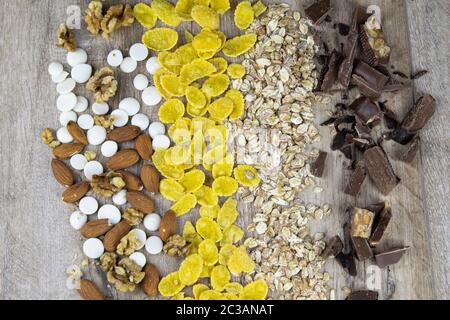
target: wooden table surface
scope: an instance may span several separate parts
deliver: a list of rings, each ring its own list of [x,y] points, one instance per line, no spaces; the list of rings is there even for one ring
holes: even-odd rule
[[[0,203],[0,299],[78,299],[78,294],[66,288],[66,268],[73,263],[80,264],[82,256],[80,235],[70,227],[68,220],[71,208],[60,201],[61,188],[53,179],[49,166],[51,155],[47,147],[41,143],[40,134],[44,127],[59,128],[55,86],[50,80],[46,70],[50,61],[65,61],[65,52],[54,45],[55,33],[59,24],[65,20],[67,6],[76,4],[84,11],[89,1],[57,0],[2,0],[0,4],[0,143]],[[345,208],[349,205],[365,205],[382,200],[390,201],[393,209],[394,219],[382,247],[410,245],[411,250],[400,263],[382,272],[380,297],[384,299],[450,299],[449,266],[450,259],[449,186],[449,70],[449,29],[450,6],[447,0],[409,0],[335,1],[334,21],[349,23],[351,8],[356,2],[363,4],[378,4],[382,8],[383,24],[389,42],[393,47],[392,65],[406,74],[423,69],[430,70],[429,74],[414,82],[411,87],[398,94],[386,96],[394,110],[402,116],[417,98],[424,93],[432,94],[438,101],[437,114],[421,134],[422,144],[419,158],[410,166],[394,160],[393,165],[403,181],[389,197],[383,198],[374,190],[366,191],[362,197],[355,200],[342,194],[341,190],[348,174],[342,157],[336,153],[331,154],[324,179],[318,183],[326,189],[321,195],[301,194],[301,199],[319,204],[327,202],[332,204],[333,214],[314,224],[314,230],[324,232],[329,236],[340,233]],[[80,47],[89,53],[89,62],[95,67],[105,66],[107,52],[117,47],[124,51],[141,38],[142,28],[136,24],[113,35],[109,42],[89,36],[84,29],[75,32]],[[356,290],[365,288],[369,263],[361,263],[358,268],[359,276],[353,279],[347,276],[333,260],[325,265],[332,277],[330,285],[336,289],[338,298],[343,298],[341,288],[345,286]],[[142,299],[142,293],[118,295],[108,287],[100,272],[93,265],[85,275],[100,284],[116,299]],[[112,105],[116,106],[120,97],[138,96],[131,84],[132,77],[121,74],[119,78],[120,90]],[[163,257],[154,257],[149,260],[156,263],[164,273],[174,270],[179,260]],[[329,151],[330,136],[327,129],[321,129],[323,140],[317,147]],[[240,224],[245,225],[251,218],[251,207],[241,212]],[[284,0],[298,9],[311,1]],[[398,152],[398,146],[388,143],[385,146],[391,156]],[[325,109],[316,108],[317,122],[326,118]],[[162,213],[170,204],[157,197],[158,207]],[[144,107],[143,111],[156,120],[155,108]],[[92,98],[81,89],[76,92]],[[230,15],[224,25],[231,25]],[[139,68],[142,72],[145,68],[141,63]],[[233,31],[226,27],[229,36]]]

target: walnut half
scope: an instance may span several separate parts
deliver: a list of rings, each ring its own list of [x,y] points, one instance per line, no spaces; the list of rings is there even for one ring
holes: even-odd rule
[[[144,213],[134,208],[129,208],[123,213],[122,218],[122,219],[126,221],[129,225],[133,226],[137,226],[138,225],[142,222],[144,215]]]
[[[91,1],[88,6],[88,7],[85,12],[85,21],[87,25],[87,29],[90,33],[94,35],[98,35],[101,29],[101,22],[103,18],[103,14],[102,12],[103,6],[102,2],[98,1]]]
[[[110,172],[106,174],[96,175],[92,177],[91,185],[95,193],[103,197],[110,198],[116,193],[122,190],[125,186],[125,182],[121,173]]]
[[[166,254],[170,256],[178,256],[185,257],[190,254],[191,244],[187,243],[185,239],[181,236],[177,234],[170,237],[164,246],[163,249]]]
[[[142,268],[129,258],[122,258],[118,264],[110,269],[107,273],[107,279],[118,291],[123,292],[132,292],[135,290],[136,284],[138,284],[142,281],[145,276],[145,272],[142,271]]]
[[[110,33],[122,27],[126,27],[131,25],[134,21],[134,16],[132,7],[128,4],[124,5],[125,4],[117,4],[110,7],[101,22],[101,29],[103,32],[103,37],[108,38]]]
[[[86,89],[94,93],[94,96],[97,103],[102,103],[106,102],[111,98],[115,96],[118,87],[118,83],[114,76],[113,70],[109,67],[104,67],[99,70],[97,70],[93,76],[89,80],[86,85]]]
[[[77,45],[73,34],[71,30],[69,29],[65,23],[62,23],[59,27],[57,33],[57,41],[56,45],[59,47],[63,48],[70,52],[74,52],[77,48]]]

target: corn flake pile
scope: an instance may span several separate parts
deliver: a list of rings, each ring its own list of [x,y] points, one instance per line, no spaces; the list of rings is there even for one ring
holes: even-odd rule
[[[177,271],[166,276],[159,282],[159,290],[162,295],[176,299],[244,299],[249,300],[266,299],[269,286],[262,280],[256,280],[244,286],[236,282],[231,282],[231,276],[239,276],[254,272],[255,264],[249,255],[245,246],[237,244],[244,238],[244,231],[234,223],[238,216],[237,201],[232,198],[239,186],[254,188],[261,183],[257,170],[250,165],[235,165],[234,154],[227,149],[228,130],[223,122],[237,120],[243,117],[245,105],[242,93],[235,89],[230,89],[231,80],[243,78],[246,72],[242,64],[228,62],[224,57],[236,58],[249,51],[257,42],[257,34],[249,33],[229,39],[219,30],[221,16],[230,9],[229,0],[180,0],[174,5],[164,0],[153,0],[150,6],[141,2],[134,7],[134,14],[137,21],[147,29],[141,40],[150,49],[158,52],[158,59],[161,67],[154,76],[154,84],[165,100],[159,110],[160,121],[170,126],[168,133],[173,143],[169,149],[156,149],[152,159],[155,166],[164,178],[160,183],[160,192],[167,199],[173,202],[171,209],[179,216],[185,215],[198,206],[201,217],[194,226],[189,220],[184,226],[182,236],[190,245],[189,253]],[[260,0],[253,5],[247,1],[241,1],[234,10],[234,23],[239,30],[245,30],[267,9]],[[202,29],[197,35],[185,32],[187,43],[170,52],[179,42],[178,32],[173,29],[184,21],[195,21]],[[193,297],[185,297],[183,288],[192,286]],[[203,278],[210,278],[210,287],[197,281]],[[164,23],[164,27],[155,28],[158,19]]]

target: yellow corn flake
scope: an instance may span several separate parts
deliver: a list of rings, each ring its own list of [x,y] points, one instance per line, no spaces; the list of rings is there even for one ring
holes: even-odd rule
[[[195,299],[198,300],[202,292],[209,290],[209,287],[204,284],[195,284],[192,289],[193,293]]]
[[[214,30],[219,28],[220,24],[220,19],[218,13],[212,9],[206,6],[202,5],[197,5],[193,7],[191,11],[191,15],[193,19],[200,27],[205,28],[209,28]]]
[[[208,111],[212,119],[216,120],[217,121],[222,121],[226,119],[232,112],[234,108],[234,104],[232,100],[227,97],[223,97],[218,99],[211,103],[208,107]]]
[[[225,163],[223,164],[217,163],[213,165],[212,170],[213,178],[216,179],[223,176],[231,176],[232,174],[234,165]]]
[[[192,20],[191,11],[193,6],[195,5],[194,0],[178,0],[175,7],[175,13],[184,20]]]
[[[205,264],[203,267],[203,270],[201,275],[200,278],[209,278],[211,274],[212,268],[213,270],[214,265],[209,265]]]
[[[177,167],[177,166],[186,165],[184,164],[190,165],[191,163],[191,153],[190,148],[189,148],[182,146],[177,145],[168,149],[167,150],[164,156],[164,161],[165,159],[166,164]]]
[[[221,247],[219,254],[219,260],[218,260],[221,265],[227,266],[228,264],[229,259],[236,248],[234,245],[230,244],[226,244]]]
[[[175,30],[168,28],[154,28],[156,29],[149,30],[145,32],[142,38],[142,43],[146,45],[150,49],[157,51],[166,51],[171,49],[177,44],[178,40],[178,34]]]
[[[196,5],[200,5],[209,6],[211,1],[212,0],[194,0],[194,2]]]
[[[224,74],[220,74],[218,75],[212,76],[207,79],[204,83],[202,87],[202,91],[209,97],[214,97],[218,96],[222,94],[226,91],[229,86],[230,82],[230,80],[228,76]]]
[[[234,224],[230,226],[223,230],[223,237],[220,243],[223,247],[223,245],[233,244],[239,242],[244,236],[244,232],[241,228]]]
[[[241,79],[246,73],[246,71],[243,65],[241,64],[232,64],[228,66],[227,73],[232,79]]]
[[[228,67],[228,63],[224,58],[218,57],[217,58],[213,58],[208,60],[208,62],[212,63],[215,67],[217,71],[211,75],[216,75],[224,73],[227,69]]]
[[[221,228],[225,229],[231,226],[235,221],[238,215],[238,211],[237,211],[236,207],[232,207],[224,205],[219,212],[217,217],[217,221]]]
[[[258,1],[252,5],[252,8],[254,12],[255,17],[258,17],[266,11],[267,9],[266,5],[261,1]]]
[[[140,24],[146,28],[150,29],[154,27],[156,23],[157,19],[157,16],[150,6],[149,6],[144,3],[139,3],[134,6],[133,11],[135,17]]]
[[[203,159],[203,165],[206,170],[211,171],[212,169],[213,164],[221,162],[226,152],[225,151],[226,146],[224,145],[220,145],[213,148],[204,154]]]
[[[196,169],[189,172],[185,173],[184,177],[180,180],[180,184],[184,187],[186,193],[192,193],[196,191],[202,187],[204,182],[205,182],[205,175],[203,171]]]
[[[223,235],[221,230],[219,226],[215,221],[210,218],[201,217],[197,222],[196,225],[197,232],[205,239],[210,240],[214,242],[217,242],[221,240]]]
[[[253,23],[254,19],[254,12],[251,3],[248,1],[243,1],[238,4],[235,11],[234,16],[234,20],[235,24],[239,29],[244,30],[246,29]]]
[[[199,89],[195,87],[191,86],[188,86],[185,92],[186,98],[188,103],[194,107],[197,108],[201,109],[205,107],[207,103],[207,99],[203,92]]]
[[[179,57],[182,66],[186,65],[199,58],[196,52],[191,43],[189,43],[182,46],[181,46],[175,50],[175,54]]]
[[[176,27],[177,26],[181,23],[182,19],[177,15],[175,11],[175,7],[169,2],[164,0],[153,0],[151,6],[151,7],[160,20],[166,24],[172,27]]]
[[[268,292],[268,288],[267,283],[263,280],[257,280],[248,284],[244,287],[240,297],[241,300],[264,300],[267,296]]]
[[[215,72],[216,72],[216,68],[212,64],[205,60],[200,58],[196,59],[190,63],[183,66],[180,73],[183,82],[188,85],[195,81],[208,76]]]
[[[230,9],[230,1],[228,0],[211,0],[210,3],[211,8],[220,14],[224,14],[226,12]]]
[[[203,156],[204,152],[205,149],[206,151],[206,145],[204,141],[203,134],[204,133],[200,130],[195,132],[190,146],[192,157],[192,163],[196,165],[198,165],[202,163]]]
[[[184,300],[185,298],[185,293],[183,292],[181,292],[173,296],[170,300]]]
[[[153,79],[155,86],[160,94],[167,100],[171,99],[172,97],[168,92],[164,90],[161,84],[161,78],[165,75],[171,74],[172,73],[168,70],[164,68],[160,68],[155,74]]]
[[[186,107],[186,111],[190,116],[195,117],[200,117],[205,115],[208,111],[207,107],[199,108],[194,106],[189,103],[188,103]]]
[[[209,142],[209,146],[211,147],[215,147],[221,145],[225,146],[227,142],[228,136],[228,129],[223,125],[218,125],[207,129],[205,133],[205,139]]]
[[[218,205],[214,205],[216,206],[208,207],[204,207],[202,206],[199,210],[200,216],[203,217],[214,219],[216,219],[219,211],[220,210],[220,206]]]
[[[208,29],[203,29],[200,33],[195,36],[192,43],[193,48],[195,49],[197,53],[208,52],[212,52],[216,53],[221,47],[222,45],[222,41],[218,34]]]
[[[203,301],[210,300],[226,300],[226,299],[220,292],[213,290],[207,290],[203,292],[202,292],[199,298],[199,300],[205,300]]]
[[[242,94],[239,90],[234,89],[230,89],[225,95],[225,97],[230,98],[233,102],[234,107],[233,110],[229,116],[231,120],[236,120],[242,117],[244,113],[245,107],[245,103],[244,98]]]
[[[192,33],[186,30],[185,31],[185,37],[186,43],[192,43],[194,36]]]
[[[168,99],[160,108],[158,114],[160,121],[167,124],[170,123],[175,123],[178,119],[182,118],[185,112],[185,109],[184,105],[180,100],[176,99]]]
[[[239,297],[237,295],[227,292],[222,292],[222,295],[228,300],[234,301],[239,300]]]
[[[173,179],[162,179],[159,186],[159,190],[162,196],[166,199],[173,201],[178,201],[185,193],[185,191],[182,185],[175,180]]]
[[[229,293],[233,294],[237,296],[241,294],[242,293],[244,288],[241,284],[236,282],[231,282],[233,283],[229,283],[224,286],[224,290]]]
[[[227,285],[230,281],[231,277],[230,273],[226,267],[222,265],[217,265],[219,266],[215,266],[211,272],[211,285],[213,289],[218,291],[220,292],[224,290],[225,285]]]
[[[213,30],[213,32],[217,34],[221,40],[221,45],[219,50],[221,50],[225,44],[227,39],[226,35],[222,32],[218,30]]]
[[[160,149],[156,149],[152,157],[152,159],[153,163],[159,172],[166,178],[171,178],[177,180],[181,179],[184,175],[184,170],[181,169],[177,167],[168,165],[165,161],[165,156],[166,150],[162,149],[158,148]]]
[[[238,165],[234,170],[234,176],[237,181],[242,185],[248,187],[256,187],[260,182],[260,178],[257,171],[254,167],[246,165]]]
[[[208,118],[202,117],[195,117],[197,118],[193,118],[191,124],[191,132],[193,133],[199,131],[200,131],[203,133],[204,133],[210,128],[215,126],[215,122],[212,120]]]
[[[218,249],[214,241],[210,239],[204,239],[199,245],[198,253],[202,258],[206,265],[213,266],[217,263],[219,255],[218,253]],[[200,219],[204,219],[206,218],[202,218]]]
[[[191,141],[190,123],[190,119],[186,118],[183,118],[179,119],[169,128],[168,133],[169,137],[171,138],[176,145],[189,145]]]
[[[223,176],[214,180],[214,181],[212,185],[213,190],[218,196],[222,196],[227,197],[232,195],[237,191],[238,187],[238,182],[234,179],[230,177],[224,176]]]
[[[196,283],[200,276],[202,272],[203,268],[203,261],[202,257],[198,254],[192,254],[184,259],[184,260],[181,264],[178,272],[181,283],[186,286],[192,285]]]
[[[178,272],[173,272],[162,278],[160,282],[159,281],[158,289],[161,294],[162,295],[166,297],[170,297],[175,295],[179,293],[184,287],[180,280]]]
[[[223,53],[227,56],[232,57],[236,57],[248,51],[253,47],[257,40],[257,35],[253,33],[249,33],[241,36],[236,37],[232,39],[227,40],[224,47],[223,48]]]
[[[195,196],[196,195],[188,194],[186,195],[185,195],[181,198],[174,204],[173,203],[172,207],[169,209],[176,213],[177,217],[183,215],[187,213],[197,205],[197,200]]]
[[[166,75],[161,77],[161,84],[164,90],[174,97],[181,97],[185,95],[185,92],[187,87],[181,80],[181,78],[175,75]]]
[[[161,66],[168,70],[169,71],[174,74],[179,74],[180,71],[182,66],[181,61],[178,55],[173,52],[171,52],[163,51],[158,54],[158,60]]]
[[[238,276],[243,272],[248,273],[253,272],[255,267],[255,263],[248,254],[245,247],[242,246],[235,249],[231,255],[228,262],[228,268],[233,275]]]
[[[196,230],[194,226],[191,221],[186,221],[184,225],[182,235],[185,240],[189,242],[193,242],[190,240],[193,240],[197,234]]]

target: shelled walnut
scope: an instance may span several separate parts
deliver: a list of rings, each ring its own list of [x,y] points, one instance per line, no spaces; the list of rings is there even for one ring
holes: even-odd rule
[[[94,96],[97,103],[102,103],[106,102],[111,98],[115,96],[118,87],[118,83],[114,76],[113,70],[109,67],[104,67],[94,73],[96,74],[91,77],[87,83],[86,88],[90,91],[94,93]]]
[[[110,130],[114,129],[114,125],[113,123],[115,119],[115,117],[111,115],[98,115],[94,116],[94,124]]]
[[[166,254],[170,256],[178,256],[185,257],[190,254],[191,244],[187,243],[185,239],[180,235],[177,234],[170,237],[164,246],[163,249]]]
[[[111,252],[105,252],[100,258],[100,265],[102,269],[104,272],[108,272],[116,265],[117,261],[117,256],[115,253]]]
[[[140,243],[138,239],[134,234],[130,233],[129,233],[121,239],[118,245],[116,250],[117,254],[118,254],[122,256],[129,256],[135,252],[140,245]]]
[[[74,52],[77,48],[77,45],[73,34],[71,30],[69,29],[65,23],[62,23],[59,27],[57,33],[57,41],[56,45],[59,47],[63,48],[70,52]]]
[[[123,213],[122,218],[122,219],[128,222],[130,226],[135,226],[139,225],[142,221],[144,216],[144,213],[134,208],[129,208]]]
[[[41,138],[44,144],[48,145],[52,149],[60,145],[62,143],[56,139],[55,138],[53,132],[50,128],[45,128],[42,133],[41,136]]]
[[[110,33],[122,27],[126,27],[131,25],[134,21],[134,16],[132,7],[128,4],[124,5],[125,4],[117,4],[110,7],[101,22],[101,29],[103,32],[103,37],[108,38]]]
[[[108,282],[115,286],[116,289],[121,292],[133,292],[138,284],[142,281],[145,276],[145,272],[142,271],[142,267],[138,265],[132,260],[128,258],[122,258],[118,264],[110,268],[110,269],[107,273],[107,278]]]
[[[106,174],[97,175],[93,175],[91,185],[95,193],[101,196],[106,197],[112,197],[116,193],[122,190],[125,186],[125,180],[124,182],[123,177],[120,173],[116,173],[112,171]]]
[[[103,12],[102,14],[103,5],[101,1],[91,1],[88,6],[88,7],[85,12],[85,21],[87,25],[87,29],[90,33],[94,35],[98,35],[101,29],[101,22],[103,18]]]

